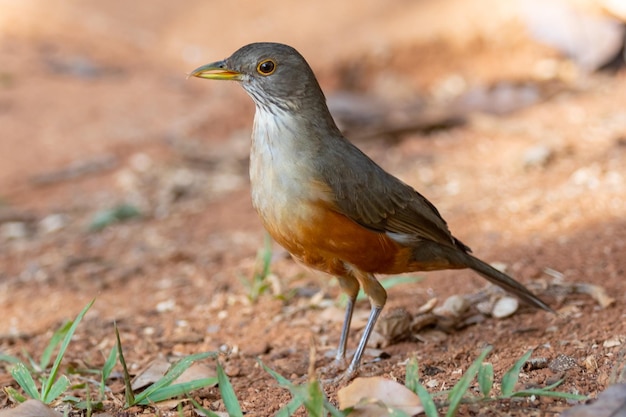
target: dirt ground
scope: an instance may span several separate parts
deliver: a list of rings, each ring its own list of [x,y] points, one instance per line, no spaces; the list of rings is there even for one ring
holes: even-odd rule
[[[257,359],[294,381],[307,374],[311,343],[317,348],[316,368],[326,366],[338,341],[343,314],[336,280],[293,263],[286,252],[274,244],[269,290],[253,303],[243,282],[254,274],[265,235],[250,202],[246,164],[254,107],[238,85],[186,78],[186,73],[200,65],[223,58],[247,42],[269,40],[292,44],[309,60],[330,100],[345,91],[379,98],[375,107],[395,111],[400,104],[461,118],[463,122],[360,139],[355,142],[385,168],[419,190],[437,206],[455,235],[484,260],[499,264],[551,304],[558,316],[523,306],[510,317],[499,319],[485,316],[455,330],[421,329],[386,347],[381,358],[366,357],[360,374],[385,376],[403,382],[407,358],[418,358],[429,391],[440,391],[452,386],[485,346],[491,345],[496,382],[528,348],[549,364],[562,354],[574,360],[570,367],[551,366],[522,372],[520,383],[527,388],[565,379],[559,390],[594,397],[624,376],[626,332],[626,217],[626,72],[585,73],[553,50],[528,39],[512,8],[493,1],[363,2],[359,9],[324,1],[313,7],[280,0],[265,2],[177,2],[61,1],[53,8],[43,0],[0,1],[0,228],[0,354],[40,356],[53,331],[95,297],[97,301],[79,328],[65,360],[75,368],[100,369],[114,342],[113,322],[118,322],[130,369],[136,373],[157,357],[172,359],[196,352],[219,351],[246,415],[272,415],[291,399],[258,365]],[[401,308],[414,315],[428,300],[479,292],[487,284],[468,270],[417,274],[424,281],[391,287],[385,313]],[[461,415],[556,415],[573,405],[563,400],[540,398],[462,407]],[[124,204],[135,207],[142,215],[95,231],[88,228],[97,214]],[[571,290],[577,282],[602,287],[614,301],[603,307],[597,298]],[[355,349],[369,306],[366,300],[359,302],[349,348]],[[196,396],[209,409],[224,410],[217,387],[199,391]],[[116,378],[107,412],[122,416],[122,382]],[[0,386],[15,386],[5,364],[0,369]],[[4,391],[0,390],[0,406],[12,406]],[[338,386],[327,385],[327,393],[334,402]],[[153,408],[135,409],[130,414],[153,413]],[[496,111],[519,106],[515,112]]]

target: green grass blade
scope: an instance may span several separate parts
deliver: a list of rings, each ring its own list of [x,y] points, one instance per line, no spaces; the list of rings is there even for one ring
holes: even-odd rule
[[[174,364],[166,373],[163,377],[148,387],[141,393],[134,397],[134,401],[131,405],[142,403],[143,404],[146,400],[150,402],[153,396],[158,391],[170,385],[175,380],[196,361],[212,357],[218,355],[214,352],[204,352],[185,357]]]
[[[332,417],[345,417],[349,414],[344,413],[329,402],[327,398],[324,398],[324,408],[330,413]]]
[[[579,401],[586,400],[587,398],[586,396],[582,395],[553,391],[553,390],[564,382],[564,379],[560,379],[552,384],[542,388],[522,390],[513,393],[511,397],[526,397],[534,395],[537,396],[545,396],[561,398]]]
[[[317,417],[321,417],[325,415],[324,408],[324,404],[325,396],[318,381],[316,380],[310,380],[305,387],[305,393],[306,399],[304,403],[305,408],[308,412],[310,416]]]
[[[532,354],[532,350],[528,350],[523,356],[518,359],[515,363],[505,374],[502,379],[501,388],[501,398],[510,398],[514,391],[515,386],[519,378],[520,371],[523,366],[528,360]]]
[[[101,378],[99,390],[100,398],[102,400],[104,400],[106,387],[106,383],[114,367],[117,360],[118,354],[118,349],[117,345],[114,345],[109,355],[106,360],[101,373]]]
[[[62,393],[66,391],[70,385],[70,381],[65,375],[61,375],[57,380],[53,382],[48,392],[46,397],[41,400],[46,404],[49,404],[62,394]]]
[[[135,403],[135,398],[132,390],[131,383],[131,379],[126,363],[123,353],[119,331],[116,323],[114,321],[114,330],[116,337],[116,345],[118,352],[120,362],[122,366],[123,372],[123,376],[125,387],[125,407],[129,407]]]
[[[26,401],[28,399],[19,392],[11,387],[5,387],[4,389],[8,396],[18,403],[22,403]]]
[[[50,391],[55,382],[60,365],[68,346],[75,331],[80,322],[86,313],[95,302],[95,297],[81,311],[71,325],[64,337],[60,348],[51,370],[50,375],[42,385],[42,393],[41,398],[44,403],[47,403],[55,398],[50,398]]]
[[[206,409],[199,404],[196,400],[190,397],[188,397],[188,398],[196,409],[197,410],[198,410],[203,414],[208,417],[220,417],[219,415],[210,410]]]
[[[290,388],[289,389],[294,387],[293,383],[281,375],[277,372],[271,369],[264,364],[259,360],[259,362],[264,370],[268,373],[278,382],[279,386],[286,388]]]
[[[41,357],[39,365],[39,369],[43,371],[47,368],[50,363],[52,356],[56,347],[60,344],[72,325],[72,321],[68,321],[62,326],[56,330],[45,349]]]
[[[16,364],[21,362],[22,361],[18,358],[14,356],[5,354],[0,354],[0,361],[8,362],[11,363]]]
[[[289,417],[295,413],[303,404],[302,398],[298,397],[293,397],[291,401],[285,406],[278,411],[275,415],[275,417]]]
[[[483,363],[480,367],[478,373],[478,380],[480,391],[484,398],[489,397],[492,389],[494,380],[493,365],[490,363]]]
[[[30,372],[22,362],[19,362],[16,366],[11,369],[11,375],[19,385],[31,398],[41,400],[41,398],[34,380]]]
[[[587,396],[562,392],[554,391],[550,391],[545,388],[538,389],[530,389],[526,390],[518,391],[512,394],[511,397],[519,397],[540,396],[551,397],[580,401],[588,400]]]
[[[418,396],[424,408],[424,411],[427,417],[439,417],[436,405],[433,398],[429,392],[421,384],[417,384],[415,392]]]
[[[220,363],[218,361],[217,366],[217,375],[220,393],[224,402],[225,407],[230,417],[243,417],[243,414],[239,404],[238,400],[231,384]]]
[[[204,378],[183,383],[175,384],[163,387],[153,392],[146,398],[136,403],[142,405],[147,405],[170,399],[180,395],[187,394],[194,390],[206,387],[212,386],[218,383],[218,378],[214,377]]]
[[[448,412],[446,413],[446,417],[450,417],[455,416],[462,399],[466,393],[472,381],[477,374],[481,365],[487,356],[491,351],[493,347],[489,346],[483,350],[479,356],[470,366],[462,377],[450,392],[448,396],[449,404]]]
[[[259,278],[263,281],[269,275],[270,271],[271,262],[273,254],[272,245],[272,239],[269,233],[265,233],[264,240],[264,248],[261,255],[262,269],[261,274]]]
[[[417,359],[413,357],[409,359],[409,360],[406,366],[405,386],[412,391],[417,394],[417,389],[420,385],[419,380],[419,365]]]

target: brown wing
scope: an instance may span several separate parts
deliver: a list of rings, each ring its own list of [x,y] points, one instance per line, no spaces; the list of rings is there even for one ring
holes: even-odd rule
[[[460,248],[465,251],[470,250],[451,235],[446,223],[437,210],[426,198],[409,186],[385,171],[352,144],[342,138],[337,141],[337,145],[325,151],[338,153],[333,156],[327,155],[326,161],[342,161],[342,163],[331,167],[322,163],[319,168],[325,183],[329,184],[335,198],[334,202],[338,211],[364,227],[378,232],[399,234],[408,239],[421,240],[425,239],[449,246]]]

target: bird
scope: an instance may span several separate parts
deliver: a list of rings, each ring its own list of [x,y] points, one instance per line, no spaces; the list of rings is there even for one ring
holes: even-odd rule
[[[232,80],[238,82],[254,101],[255,111],[252,131],[249,168],[252,202],[265,228],[276,242],[285,248],[295,259],[303,264],[336,277],[348,300],[335,359],[336,364],[345,366],[348,335],[358,293],[361,287],[369,299],[371,308],[367,323],[344,376],[351,377],[358,372],[365,347],[387,299],[387,293],[375,276],[411,272],[469,268],[532,306],[551,312],[551,307],[514,279],[472,255],[470,248],[452,235],[445,221],[432,203],[412,187],[386,171],[342,135],[327,107],[325,96],[309,64],[297,50],[285,44],[269,42],[258,42],[243,46],[226,59],[198,67],[188,76],[216,80]]]

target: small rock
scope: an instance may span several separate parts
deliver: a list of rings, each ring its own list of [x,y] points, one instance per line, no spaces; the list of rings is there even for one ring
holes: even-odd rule
[[[508,317],[515,313],[519,306],[519,301],[515,298],[506,296],[501,298],[494,304],[491,314],[494,318],[503,318]]]
[[[173,299],[169,299],[158,303],[156,307],[157,312],[161,313],[173,311],[176,305],[176,301]]]
[[[256,357],[268,353],[271,349],[269,344],[265,341],[258,339],[252,340],[244,345],[243,348],[244,353],[253,357]]]
[[[554,155],[554,151],[549,146],[543,145],[536,145],[526,150],[523,156],[523,166],[526,168],[545,167],[550,161]]]
[[[28,228],[26,223],[22,222],[7,222],[2,225],[1,229],[1,234],[4,239],[9,240],[17,240],[26,238],[28,235]]]
[[[616,335],[608,339],[603,342],[603,347],[608,348],[619,346],[621,345],[624,338],[624,336]]]
[[[52,233],[62,229],[66,225],[68,221],[67,216],[60,214],[51,214],[42,219],[39,223],[39,231],[44,234]]]
[[[550,362],[548,366],[551,371],[555,373],[562,372],[569,370],[578,366],[576,360],[569,356],[563,354],[559,354],[555,359]]]
[[[227,364],[224,369],[225,372],[227,376],[231,377],[235,377],[241,375],[242,372],[240,367],[235,365],[229,364]]]

